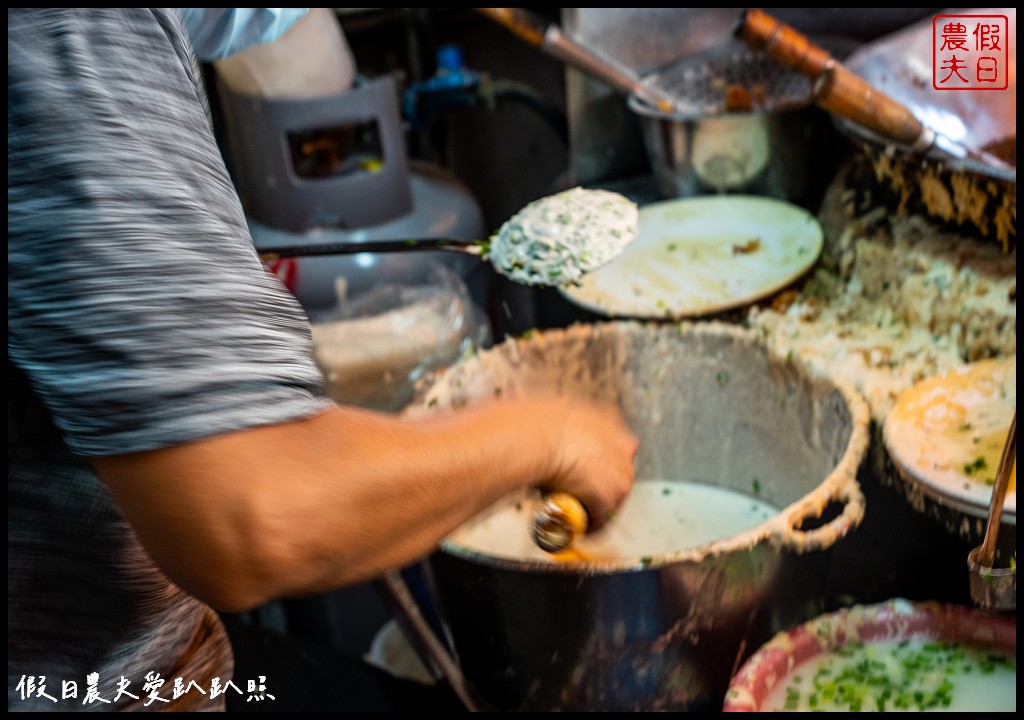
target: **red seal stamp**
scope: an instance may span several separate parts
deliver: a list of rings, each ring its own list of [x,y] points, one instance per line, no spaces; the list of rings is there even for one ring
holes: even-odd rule
[[[933,20],[933,87],[937,90],[1007,90],[1009,83],[1009,28],[1008,17],[1004,15],[961,14],[957,15],[936,15]]]

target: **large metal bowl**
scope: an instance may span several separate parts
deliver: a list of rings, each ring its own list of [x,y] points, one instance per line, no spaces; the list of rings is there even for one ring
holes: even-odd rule
[[[525,390],[585,396],[618,403],[641,441],[636,464],[638,478],[690,480],[755,497],[779,509],[778,514],[752,528],[703,545],[648,557],[592,562],[551,563],[548,559],[496,557],[448,539],[429,562],[432,584],[458,666],[484,707],[496,710],[720,710],[730,677],[749,653],[777,632],[823,611],[831,549],[860,524],[865,506],[856,475],[867,448],[869,416],[866,402],[840,379],[821,375],[793,360],[775,356],[746,331],[727,323],[650,324],[622,321],[540,332],[527,339],[512,339],[446,369],[405,412],[421,417],[492,397],[514,395]]]

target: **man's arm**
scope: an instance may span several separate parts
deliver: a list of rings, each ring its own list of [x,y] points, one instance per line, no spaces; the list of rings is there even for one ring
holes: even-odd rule
[[[457,526],[516,488],[536,485],[566,490],[580,497],[591,515],[593,528],[599,528],[626,496],[632,484],[636,440],[614,409],[575,401],[537,398],[494,402],[433,419],[415,420],[339,406],[303,421],[250,429],[154,451],[96,459],[94,464],[154,559],[177,584],[218,609],[237,613],[274,598],[325,591],[365,580],[423,557]]]

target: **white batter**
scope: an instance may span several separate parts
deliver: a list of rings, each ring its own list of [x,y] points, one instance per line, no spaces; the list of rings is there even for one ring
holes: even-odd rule
[[[642,480],[635,483],[633,490],[616,515],[601,531],[578,538],[574,546],[586,559],[595,561],[654,558],[721,540],[754,527],[776,515],[778,509],[756,498],[715,486],[682,481]],[[541,505],[540,498],[519,496],[498,505],[485,515],[472,521],[451,536],[450,542],[496,557],[553,561],[557,559],[536,546],[530,534],[533,515]]]

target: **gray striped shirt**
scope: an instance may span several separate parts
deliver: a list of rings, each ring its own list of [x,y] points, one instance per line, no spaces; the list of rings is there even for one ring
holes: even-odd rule
[[[178,708],[220,709],[224,698],[211,699],[211,681],[231,679],[232,666],[226,638],[215,613],[174,586],[154,565],[83,458],[154,449],[235,430],[304,418],[329,406],[312,356],[309,324],[297,302],[263,266],[253,248],[241,208],[213,136],[201,78],[178,13],[172,9],[8,10],[8,101],[9,211],[8,215],[9,499],[8,545],[9,709],[110,710],[116,703],[84,702],[91,678],[100,697],[113,701],[121,677],[131,682],[119,702],[126,708],[168,709],[142,689],[150,672],[166,681],[158,695],[172,699],[175,678],[202,687],[173,699]],[[66,680],[77,684],[77,698],[63,698]],[[243,693],[247,679],[234,679]]]

